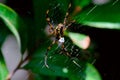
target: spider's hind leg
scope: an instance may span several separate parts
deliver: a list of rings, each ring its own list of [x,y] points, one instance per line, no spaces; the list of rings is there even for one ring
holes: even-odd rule
[[[55,43],[56,42],[55,39],[52,43],[47,49],[46,54],[45,52],[44,63],[45,67],[49,68],[48,64],[47,63],[48,53],[51,48]]]
[[[62,43],[62,49],[66,56],[67,55],[68,57],[72,57],[71,56],[67,50],[64,45],[64,43]]]
[[[74,60],[74,59],[64,46],[64,42],[62,45],[62,49],[66,56],[67,55],[70,59],[71,57],[72,62],[77,66],[80,68],[82,67]]]

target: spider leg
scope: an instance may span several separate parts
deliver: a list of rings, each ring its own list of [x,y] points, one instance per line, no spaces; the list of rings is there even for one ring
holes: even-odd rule
[[[62,43],[62,48],[63,52],[68,56],[71,57],[71,56],[67,50],[64,46],[64,43]]]
[[[49,10],[47,10],[46,13],[46,20],[49,26],[50,26],[49,29],[50,34],[53,30],[54,31],[53,25],[51,24],[49,16],[48,17]]]
[[[65,30],[66,30],[71,24],[75,22],[75,20],[71,20],[70,16],[69,15],[69,11],[71,10],[69,10],[71,7],[71,2],[68,7],[68,11],[66,13],[63,24],[65,25],[64,31]],[[70,22],[67,21],[68,19],[69,21]],[[69,23],[69,24],[68,25],[68,23]]]
[[[46,54],[45,52],[44,63],[45,67],[49,68],[48,64],[47,64],[48,52],[55,43],[56,42],[55,39],[52,43],[47,49]]]
[[[76,21],[74,20],[70,21],[70,22],[67,26],[67,27],[74,23]]]
[[[63,24],[66,25],[66,22],[69,15],[69,12],[68,12],[71,7],[71,2],[68,7],[68,11],[66,13]]]

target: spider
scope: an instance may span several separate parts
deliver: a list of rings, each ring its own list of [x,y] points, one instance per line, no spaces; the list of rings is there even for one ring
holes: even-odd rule
[[[68,10],[65,15],[64,19],[62,23],[59,23],[55,28],[51,23],[51,21],[48,15],[49,11],[48,9],[46,12],[46,20],[49,26],[49,31],[51,34],[51,35],[55,36],[55,41],[54,39],[48,48],[47,48],[44,59],[44,63],[45,67],[49,68],[48,63],[47,65],[48,52],[55,43],[60,43],[61,45],[62,50],[66,53],[64,54],[70,57],[72,56],[67,52],[67,50],[64,46],[65,39],[64,38],[64,33],[71,24],[75,22],[75,20],[68,21],[69,13],[68,12],[71,7],[71,3],[70,5],[69,3]]]

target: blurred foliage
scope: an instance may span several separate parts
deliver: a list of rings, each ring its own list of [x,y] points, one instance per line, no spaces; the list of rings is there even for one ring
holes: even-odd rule
[[[0,80],[5,80],[8,74],[8,72],[7,67],[5,63],[4,58],[1,53],[0,51]]]
[[[81,8],[81,11],[74,16],[70,16],[72,17],[76,20],[76,24],[82,25],[90,27],[103,28],[111,29],[115,29],[119,30],[120,28],[120,19],[117,17],[120,17],[119,5],[120,1],[119,1],[115,4],[112,3],[115,2],[111,0],[110,2],[102,5],[93,4],[91,0],[32,0],[32,17],[26,16],[23,15],[9,7],[5,4],[0,3],[0,29],[0,49],[7,35],[11,34],[12,33],[16,38],[22,53],[27,49],[28,49],[28,54],[31,58],[29,62],[22,68],[30,70],[33,72],[35,80],[45,80],[47,76],[50,80],[58,80],[56,79],[64,80],[68,79],[69,80],[101,80],[100,74],[97,70],[93,65],[94,60],[96,59],[94,56],[95,50],[94,52],[94,47],[89,47],[88,49],[84,50],[82,45],[77,43],[78,41],[83,40],[89,36],[80,33],[72,32],[67,31],[69,35],[66,35],[65,40],[65,47],[67,47],[68,52],[73,56],[72,58],[66,57],[68,56],[63,55],[62,50],[61,50],[59,45],[55,44],[48,53],[49,53],[48,58],[48,63],[50,67],[50,69],[46,68],[44,65],[44,56],[46,52],[47,47],[51,44],[51,38],[48,37],[46,29],[46,24],[47,26],[45,15],[46,17],[46,10],[49,9],[50,13],[48,14],[51,19],[51,24],[55,25],[63,21],[65,14],[67,11],[69,3],[73,4],[72,5],[70,12],[74,11],[74,8],[79,7]],[[8,74],[2,53],[0,53],[0,76],[0,80],[4,80],[6,75]],[[72,26],[77,27],[74,24]],[[74,40],[73,42],[70,40]],[[2,71],[1,70],[4,70],[4,72]]]
[[[22,44],[25,44],[27,39],[26,40],[26,32],[24,31],[25,32],[23,35],[22,32],[24,30],[26,30],[24,26],[26,25],[20,20],[20,18],[15,11],[5,5],[4,5],[0,3],[0,17],[4,22],[5,24],[8,28],[15,36],[17,40],[18,44],[21,50],[21,44],[23,48],[25,45]],[[22,51],[23,52],[25,49],[22,50]]]
[[[101,5],[91,5],[86,7],[86,10],[83,10],[81,13],[81,15],[78,14],[78,16],[75,16],[76,22],[79,23],[84,24],[82,25],[87,25],[92,27],[101,28],[116,29],[118,29],[119,31],[120,27],[120,22],[119,24],[120,20],[118,17],[120,17],[119,13],[120,15],[120,12],[118,11],[120,8],[120,4],[119,6],[120,2],[119,0],[116,4],[112,4],[115,2],[112,1],[107,4]]]

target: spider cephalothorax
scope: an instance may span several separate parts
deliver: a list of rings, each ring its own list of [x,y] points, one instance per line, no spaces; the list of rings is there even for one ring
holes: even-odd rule
[[[54,32],[56,40],[60,42],[60,43],[64,42],[64,35],[65,27],[61,22],[60,25],[59,23],[57,27],[56,25],[56,28]]]
[[[64,46],[65,39],[64,38],[64,33],[67,28],[74,22],[74,20],[70,21],[68,21],[68,18],[69,14],[67,11],[64,19],[65,20],[61,23],[59,23],[55,28],[51,23],[50,18],[48,16],[49,10],[47,10],[46,13],[46,20],[48,23],[49,27],[49,31],[51,34],[51,35],[55,37],[55,41],[54,39],[53,41],[47,49],[45,56],[45,65],[48,69],[49,67],[47,63],[47,60],[48,52],[51,48],[53,44],[58,43],[62,44],[61,45],[61,49],[62,47],[63,53],[64,51],[66,55],[70,57],[70,55],[67,51]],[[72,6],[71,5],[70,3],[68,9]]]

